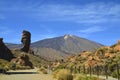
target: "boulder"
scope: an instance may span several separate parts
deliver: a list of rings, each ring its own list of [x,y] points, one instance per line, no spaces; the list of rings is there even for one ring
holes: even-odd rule
[[[33,65],[31,61],[30,63],[29,57],[25,52],[21,52],[23,53],[20,53],[18,57],[11,60],[11,62],[22,66],[31,66],[29,67],[33,68]]]

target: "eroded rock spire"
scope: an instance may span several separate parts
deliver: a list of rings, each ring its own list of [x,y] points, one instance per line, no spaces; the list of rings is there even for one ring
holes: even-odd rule
[[[31,33],[29,31],[23,30],[22,34],[22,38],[21,41],[23,45],[23,48],[21,50],[25,52],[28,52],[30,48],[31,38]]]

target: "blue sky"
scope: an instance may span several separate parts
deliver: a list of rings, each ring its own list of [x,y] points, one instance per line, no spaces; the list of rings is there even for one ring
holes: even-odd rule
[[[32,42],[34,42],[42,39],[55,37],[58,36],[62,36],[65,34],[69,34],[74,35],[92,40],[100,43],[106,45],[111,45],[117,42],[120,37],[120,0],[0,0],[0,37],[4,37],[4,42],[16,43],[20,43],[22,31],[27,30],[31,32],[32,36]]]

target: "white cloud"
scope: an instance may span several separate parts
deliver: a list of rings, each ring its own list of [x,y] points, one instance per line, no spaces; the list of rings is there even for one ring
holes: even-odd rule
[[[13,32],[12,30],[7,27],[5,27],[1,26],[0,29],[0,36],[7,35]]]
[[[57,4],[45,4],[41,5],[37,3],[31,3],[27,5],[22,4],[16,5],[18,4],[14,5],[13,5],[9,7],[2,7],[1,11],[2,10],[11,11],[17,11],[19,14],[19,12],[21,13],[25,13],[21,15],[23,15],[33,18],[40,21],[40,20],[43,21],[67,21],[81,23],[91,23],[93,24],[107,22],[116,22],[120,21],[120,14],[119,16],[120,10],[120,4],[114,3],[101,3],[95,2],[97,3],[92,3],[88,4],[90,3],[83,5],[73,5]]]
[[[78,31],[79,32],[87,34],[99,32],[106,30],[105,29],[101,27],[91,27]]]
[[[44,20],[51,20],[56,21],[54,20],[63,21],[70,21],[80,23],[98,23],[112,21],[116,21],[120,20],[120,14],[119,16],[120,10],[119,8],[120,6],[119,4],[101,4],[97,3],[95,4],[88,4],[84,6],[68,5],[49,5],[41,7],[39,11],[39,9],[37,9],[38,11],[35,16],[38,17],[39,17]]]

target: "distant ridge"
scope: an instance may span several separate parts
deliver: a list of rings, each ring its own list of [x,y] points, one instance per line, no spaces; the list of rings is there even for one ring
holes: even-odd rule
[[[5,43],[6,46],[11,49],[20,48],[23,46],[20,44],[9,43]]]
[[[103,45],[93,41],[91,41],[87,39],[83,38],[73,35],[66,34],[66,35],[58,37],[46,39],[35,42],[31,44],[31,49],[32,47],[35,53],[35,55],[41,56],[41,57],[49,60],[53,60],[60,59],[64,58],[70,54],[76,55],[83,51],[94,51],[102,46],[103,46]],[[7,44],[7,46],[12,48],[16,47],[20,47],[20,45],[13,44],[13,46],[9,44]]]

